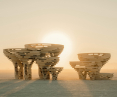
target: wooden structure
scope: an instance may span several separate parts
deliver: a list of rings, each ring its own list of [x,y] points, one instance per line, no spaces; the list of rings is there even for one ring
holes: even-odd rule
[[[70,63],[71,67],[75,69],[78,73],[79,77],[79,79],[85,80],[88,74],[88,76],[89,76],[91,80],[97,80],[102,79],[107,80],[105,79],[110,79],[114,76],[113,75],[112,73],[100,73],[100,71],[104,64],[106,64],[106,63],[110,58],[111,55],[108,53],[82,53],[78,54],[78,57],[80,61],[70,61]]]
[[[42,79],[50,79],[50,74],[52,74],[52,79],[55,80],[57,79],[58,74],[62,71],[63,67],[53,67],[59,62],[59,58],[58,55],[63,51],[64,45],[56,44],[51,44],[40,43],[36,44],[27,44],[26,43],[25,48],[18,48],[4,49],[3,51],[6,56],[7,57],[13,62],[15,71],[15,79],[22,79],[24,78],[25,80],[33,78],[32,77],[31,68],[34,61],[38,64],[39,73],[39,77]]]

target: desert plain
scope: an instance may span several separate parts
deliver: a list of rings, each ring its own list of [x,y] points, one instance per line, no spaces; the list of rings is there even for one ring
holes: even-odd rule
[[[34,69],[36,70],[32,70],[32,80],[18,80],[14,79],[14,70],[0,70],[0,97],[117,97],[117,70],[115,69],[102,69],[101,72],[108,73],[114,73],[114,77],[110,80],[93,80],[93,81],[88,78],[86,79],[88,80],[79,80],[77,72],[73,69],[63,69],[63,71],[59,74],[58,78],[59,79],[54,81],[50,79],[51,80],[43,80],[39,79],[38,74],[38,70]]]

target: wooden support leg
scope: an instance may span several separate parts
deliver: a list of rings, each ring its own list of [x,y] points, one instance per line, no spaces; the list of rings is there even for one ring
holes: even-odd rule
[[[24,64],[24,79],[27,80],[28,78],[28,73],[27,64]]]
[[[28,65],[28,78],[29,80],[32,79],[32,74],[31,69],[31,65]]]
[[[25,80],[29,80],[32,79],[31,65],[25,62],[24,67],[24,78]]]
[[[23,65],[20,65],[19,68],[19,79],[23,79]]]
[[[46,67],[41,67],[42,75],[43,75],[43,79],[50,79],[50,75],[49,72],[48,72]]]
[[[46,67],[45,63],[41,63],[40,60],[37,60],[36,62],[38,65],[38,70],[40,71],[38,71],[40,79],[50,79],[50,75],[47,69],[47,65]]]
[[[62,70],[64,68],[60,67],[48,67],[48,71],[49,71],[51,75],[52,73],[52,80],[57,80],[58,75]]]
[[[86,78],[87,72],[83,69],[79,69],[81,68],[77,69],[78,75],[79,75],[79,79],[86,80]]]
[[[24,68],[24,78],[25,80],[29,80],[33,77],[32,76],[31,68],[34,61],[33,59],[29,61],[29,59],[25,59],[23,58],[21,59],[20,57],[21,62],[22,61]]]
[[[41,68],[40,68],[38,64],[38,74],[40,79],[43,79],[43,76]]]
[[[47,79],[50,79],[50,73],[48,71],[47,76],[46,80]]]
[[[96,80],[97,77],[99,73],[97,72],[90,72],[92,71],[88,72],[88,74],[91,80]]]
[[[19,64],[15,63],[14,64],[15,75],[15,79],[19,79],[19,74],[18,65]]]
[[[52,80],[57,80],[58,74],[59,73],[52,73]]]
[[[19,75],[18,73],[19,76],[19,79],[23,79],[23,65],[20,60],[17,60],[18,68]]]

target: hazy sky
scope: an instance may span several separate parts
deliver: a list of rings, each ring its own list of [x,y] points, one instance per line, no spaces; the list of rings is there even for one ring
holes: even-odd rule
[[[77,55],[78,53],[87,52],[106,52],[111,53],[111,58],[107,64],[103,67],[106,68],[117,69],[117,0],[0,0],[0,60],[1,58],[0,65],[0,69],[13,69],[13,66],[11,62],[4,56],[3,51],[4,48],[20,48],[24,47],[24,44],[31,43],[39,43],[43,41],[43,40],[48,42],[51,40],[54,44],[57,41],[62,40],[63,44],[67,46],[64,47],[66,47],[64,51],[63,50],[64,57],[61,57],[61,60],[57,66],[62,66],[66,68],[71,68],[69,64],[69,61],[78,61]],[[48,40],[44,40],[46,38],[50,38],[52,39]],[[33,68],[37,68],[35,64]],[[53,34],[56,34],[52,37],[52,36]],[[56,41],[53,40],[55,39]]]

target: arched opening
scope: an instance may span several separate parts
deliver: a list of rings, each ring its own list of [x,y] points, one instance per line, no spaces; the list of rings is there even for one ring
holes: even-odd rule
[[[32,73],[32,79],[39,79],[38,70],[38,66],[35,61],[34,61],[32,65],[32,69],[31,67]]]

